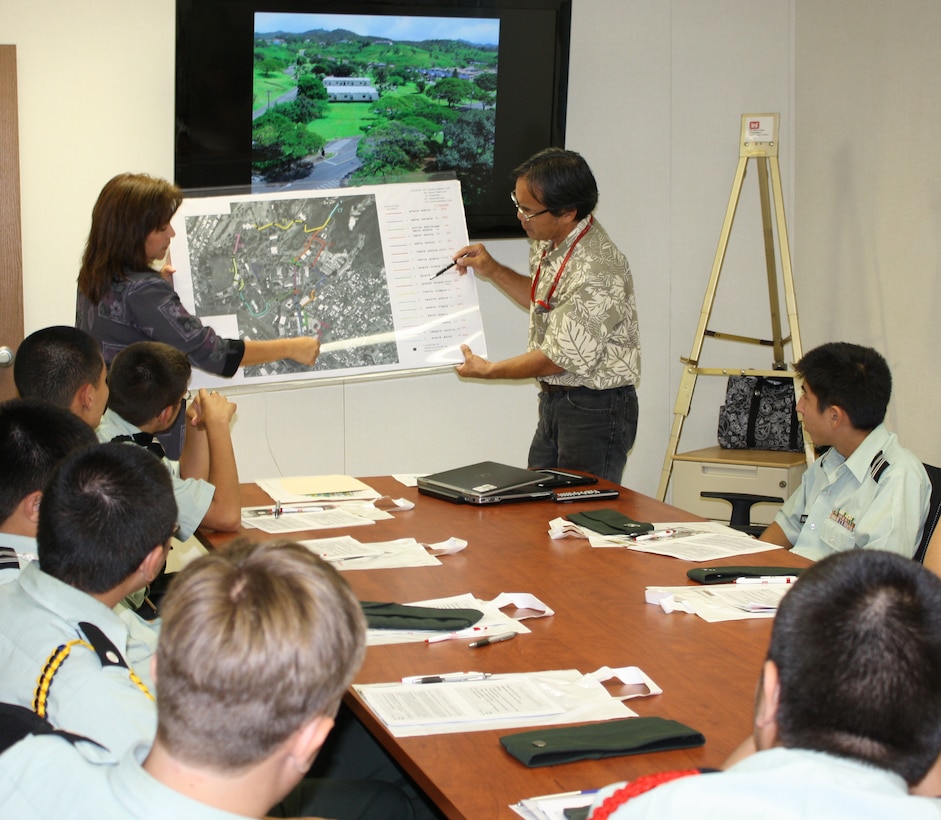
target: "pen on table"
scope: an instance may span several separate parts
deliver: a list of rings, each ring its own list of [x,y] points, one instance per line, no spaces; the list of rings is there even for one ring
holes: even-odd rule
[[[470,627],[464,630],[450,632],[431,636],[425,639],[425,643],[432,643],[439,642],[466,637],[473,637],[473,633],[483,631],[487,631],[488,627]]]
[[[570,798],[597,794],[601,790],[598,788],[594,788],[592,789],[588,789],[543,795],[527,798],[530,802],[535,801],[555,799]]]
[[[498,635],[481,638],[468,644],[469,648],[477,648],[487,646],[491,644],[510,640],[516,637],[515,631]]]
[[[274,508],[247,510],[242,515],[249,518],[265,516],[271,516],[278,518],[284,514],[290,514],[310,512],[319,512],[325,509],[324,505],[309,506],[301,507],[285,507],[277,504]]]
[[[491,673],[473,672],[460,672],[458,673],[448,673],[439,675],[402,677],[402,683],[413,684],[426,684],[450,682],[464,682],[485,680],[491,677]]]
[[[779,576],[743,577],[735,579],[734,583],[739,584],[789,584],[793,583],[797,580],[797,576],[789,575],[783,575]]]
[[[443,274],[452,268],[457,264],[457,260],[453,259],[449,264],[442,268],[434,274],[431,278],[433,279]],[[466,254],[458,258],[466,258],[467,254]]]
[[[632,537],[634,541],[642,541],[655,539],[675,535],[677,531],[674,529],[667,529],[663,530],[650,532]]]

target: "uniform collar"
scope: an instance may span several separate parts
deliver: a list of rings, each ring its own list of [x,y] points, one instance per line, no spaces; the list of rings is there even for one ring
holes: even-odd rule
[[[37,547],[35,537],[21,535],[17,534],[0,532],[0,546],[12,548],[19,554],[37,555]]]
[[[245,820],[245,818],[194,800],[160,782],[144,769],[142,765],[149,751],[150,743],[129,749],[118,766],[109,768],[107,776],[116,799],[135,816],[148,820],[162,820],[167,817],[187,818],[198,817],[202,820]]]
[[[857,480],[861,483],[869,472],[871,464],[876,455],[885,450],[886,446],[890,443],[892,436],[885,427],[883,423],[872,430],[845,462],[847,469],[851,471]]]
[[[131,435],[141,432],[140,428],[132,424],[119,415],[110,408],[108,408],[103,415],[97,431],[100,441],[104,442],[108,442],[118,435]]]
[[[42,571],[40,566],[33,562],[23,568],[18,576],[17,581],[27,596],[35,601],[39,606],[56,614],[79,632],[78,624],[83,621],[93,623],[102,630],[123,655],[126,653],[127,635],[127,628],[114,611],[92,596]]]

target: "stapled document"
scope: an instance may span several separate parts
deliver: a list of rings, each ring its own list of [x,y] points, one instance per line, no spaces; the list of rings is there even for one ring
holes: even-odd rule
[[[352,687],[395,737],[403,737],[536,726],[559,725],[636,717],[636,713],[610,694],[603,684],[589,675],[571,669],[529,673],[495,674],[485,680],[425,685],[419,684],[359,684]]]

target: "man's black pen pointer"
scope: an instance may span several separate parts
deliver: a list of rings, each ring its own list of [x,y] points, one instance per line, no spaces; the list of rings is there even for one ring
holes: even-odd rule
[[[457,264],[457,259],[453,260],[447,265],[435,273],[431,278],[433,279],[443,274],[452,268]],[[466,255],[465,255],[459,258],[466,258]]]

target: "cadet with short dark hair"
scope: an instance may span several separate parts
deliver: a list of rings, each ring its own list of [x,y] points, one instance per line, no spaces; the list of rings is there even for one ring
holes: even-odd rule
[[[158,456],[171,475],[179,511],[178,518],[181,538],[187,539],[202,525],[216,530],[231,531],[239,528],[241,512],[238,475],[229,427],[237,406],[220,394],[202,389],[188,406],[186,400],[191,367],[186,355],[172,346],[157,342],[137,342],[122,350],[112,362],[109,378],[111,389],[110,405],[97,429],[99,440],[124,442],[145,447]],[[169,459],[153,436],[172,428],[181,412],[187,415],[186,435],[180,461]]]
[[[941,579],[910,559],[880,550],[855,550],[829,556],[805,571],[783,599],[774,621],[770,646],[757,690],[750,755],[746,751],[724,772],[681,777],[633,798],[643,787],[643,778],[628,786],[607,787],[599,794],[590,820],[632,820],[685,816],[721,820],[758,817],[791,818],[941,818],[941,805],[937,800],[909,795],[941,754]]]
[[[106,367],[98,344],[90,335],[74,327],[53,326],[36,331],[25,338],[17,350],[13,368],[14,381],[19,395],[24,398],[39,399],[70,410],[93,428],[97,427],[107,404],[109,393]]]
[[[896,434],[888,432],[883,423],[891,392],[891,373],[885,360],[876,350],[847,342],[828,343],[806,353],[795,367],[803,381],[797,411],[801,414],[804,427],[816,447],[830,446],[803,475],[800,487],[786,501],[760,539],[785,547],[814,561],[836,552],[858,548],[884,549],[912,557],[920,541],[929,505],[931,485],[921,460],[898,444]]]
[[[176,522],[176,506],[169,474],[159,461],[143,449],[119,444],[89,446],[71,454],[57,467],[43,494],[37,534],[39,560],[24,567],[15,581],[0,588],[0,700],[31,708],[58,728],[91,737],[118,754],[155,731],[149,664],[157,644],[157,629],[118,605],[126,596],[148,585],[163,568]]]
[[[97,439],[92,428],[68,410],[42,401],[30,399],[13,399],[0,404],[0,514],[0,585],[14,580],[23,565],[36,558],[36,534],[39,518],[40,501],[47,483],[58,463],[73,450],[96,444]]]

